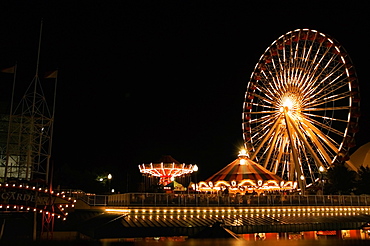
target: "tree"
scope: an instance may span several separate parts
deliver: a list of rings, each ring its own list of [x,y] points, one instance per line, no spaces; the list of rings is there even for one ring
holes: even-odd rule
[[[361,166],[358,171],[358,179],[356,183],[356,189],[357,187],[356,193],[360,195],[363,194],[370,194],[370,167],[366,166],[368,167]]]
[[[338,163],[329,168],[327,174],[327,182],[325,186],[325,189],[326,193],[333,194],[338,194],[340,195],[345,194],[349,194],[354,190],[357,173],[355,171],[349,170],[345,164],[343,163]]]
[[[67,163],[63,163],[59,168],[55,168],[53,175],[53,187],[58,187],[62,189],[71,189],[82,190],[89,193],[95,193],[99,194],[108,191],[106,187],[100,182],[96,179],[100,173],[104,172],[100,170],[79,168],[75,165],[72,165]]]

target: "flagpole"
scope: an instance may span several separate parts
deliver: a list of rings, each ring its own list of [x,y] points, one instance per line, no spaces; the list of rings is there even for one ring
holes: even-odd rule
[[[43,23],[43,19],[41,19],[40,30],[39,38],[38,51],[37,57],[36,70],[35,76],[38,77],[39,63],[40,57],[41,43],[42,33]]]
[[[46,178],[46,182],[48,185],[49,177],[48,179],[49,174],[50,156],[51,156],[52,146],[53,137],[54,119],[55,115],[56,101],[57,81],[58,80],[57,78],[58,76],[56,75],[55,79],[54,96],[53,105],[52,114],[51,123],[50,136],[49,153],[47,163]],[[58,71],[57,69],[56,71]]]
[[[35,103],[36,99],[37,85],[38,78],[39,64],[40,57],[41,45],[42,33],[43,23],[43,19],[41,19],[40,28],[39,38],[38,49],[36,65],[35,79],[33,99],[32,111],[32,115],[31,117],[33,118],[35,110]]]
[[[32,107],[32,112],[31,119],[32,125],[34,124],[34,120],[35,108],[36,99],[37,83],[39,78],[38,77],[39,63],[40,57],[41,41],[42,35],[43,19],[41,19],[40,28],[39,40],[37,57],[36,68],[34,86],[33,102]],[[33,225],[33,240],[34,242],[37,238],[37,212],[34,212]],[[36,192],[35,203],[35,208],[37,204],[37,194]],[[31,180],[33,177],[33,173],[31,169]],[[47,178],[47,173],[46,175],[46,180]]]
[[[14,72],[13,81],[12,92],[11,101],[9,118],[8,127],[7,137],[6,152],[6,159],[4,175],[4,183],[7,179],[8,170],[9,162],[9,154],[10,156],[9,150],[11,126],[13,113],[14,96],[16,79],[17,66],[17,62],[14,67]]]

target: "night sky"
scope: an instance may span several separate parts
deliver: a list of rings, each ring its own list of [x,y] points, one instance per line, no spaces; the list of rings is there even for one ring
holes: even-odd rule
[[[369,6],[351,0],[346,3],[325,4],[320,1],[306,1],[299,5],[297,1],[261,1],[257,4],[245,3],[250,1],[1,1],[0,6],[0,67],[6,67],[18,63],[17,92],[22,95],[35,74],[40,25],[43,18],[43,25],[39,74],[59,68],[57,100],[52,158],[56,169],[66,163],[80,170],[85,169],[99,168],[113,174],[117,187],[125,187],[128,176],[131,185],[140,175],[137,165],[156,161],[163,155],[170,155],[182,163],[199,165],[199,179],[207,178],[235,159],[243,142],[242,137],[241,118],[245,89],[255,65],[265,50],[275,39],[289,31],[301,28],[315,29],[331,36],[340,42],[348,52],[356,68],[362,97],[361,106],[362,115],[360,132],[356,137],[358,147],[370,141],[369,126],[369,86],[368,75],[370,51],[368,41],[370,27]],[[9,92],[2,84],[0,95],[3,99],[9,97]]]

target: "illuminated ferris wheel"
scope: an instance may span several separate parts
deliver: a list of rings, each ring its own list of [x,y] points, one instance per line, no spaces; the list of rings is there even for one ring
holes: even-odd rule
[[[348,160],[348,150],[354,146],[354,135],[358,131],[359,107],[360,101],[358,84],[355,69],[345,49],[335,40],[327,35],[314,30],[304,29],[298,29],[281,36],[270,45],[263,54],[256,65],[247,87],[243,109],[243,135],[245,146],[249,153],[250,158],[286,180],[297,181],[301,188],[310,185],[319,179],[320,174],[336,163]]]

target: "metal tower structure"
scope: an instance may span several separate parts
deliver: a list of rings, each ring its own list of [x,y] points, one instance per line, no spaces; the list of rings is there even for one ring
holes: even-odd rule
[[[47,184],[49,183],[49,170],[52,145],[53,128],[55,105],[55,100],[57,80],[57,70],[42,78],[45,79],[55,79],[53,100],[49,102],[46,100],[39,75],[39,63],[41,42],[42,26],[41,22],[40,34],[36,70],[35,76],[29,85],[19,104],[14,107],[13,98],[11,103],[7,136],[6,150],[5,157],[1,166],[0,174],[2,174],[4,182],[11,179],[29,181],[34,181]],[[14,84],[13,86],[13,96],[14,94]]]

